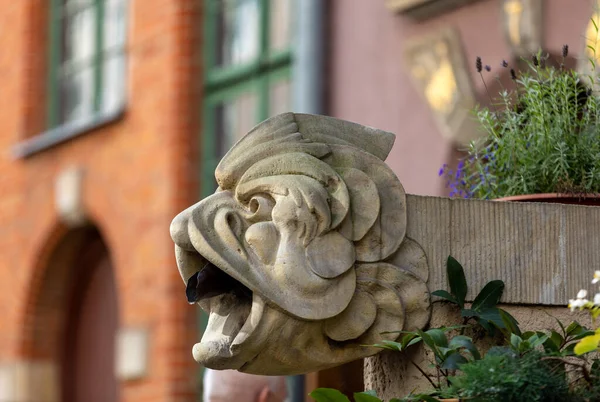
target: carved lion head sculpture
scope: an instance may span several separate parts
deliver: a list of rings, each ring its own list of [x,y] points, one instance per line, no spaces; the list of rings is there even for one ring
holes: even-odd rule
[[[334,366],[376,353],[379,349],[360,346],[397,338],[398,334],[381,334],[386,331],[410,330],[426,326],[430,315],[430,298],[426,283],[428,270],[426,258],[420,246],[406,237],[406,206],[404,190],[396,176],[383,162],[395,141],[392,134],[328,117],[286,113],[261,123],[234,145],[221,161],[215,174],[219,187],[215,193],[179,214],[172,222],[171,235],[176,245],[177,265],[187,287],[188,302],[196,303],[209,314],[208,325],[200,343],[193,347],[194,358],[205,366],[215,369],[233,369],[256,374],[297,374]]]

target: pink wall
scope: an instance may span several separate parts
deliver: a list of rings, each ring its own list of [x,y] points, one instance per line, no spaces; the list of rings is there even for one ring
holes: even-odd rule
[[[510,55],[501,26],[501,0],[482,0],[459,8],[435,18],[420,22],[416,22],[407,17],[393,13],[385,7],[385,0],[332,0],[330,11],[328,69],[329,115],[390,131],[398,136],[388,161],[409,193],[428,195],[445,195],[447,191],[437,172],[442,164],[456,159],[458,153],[450,142],[441,136],[435,124],[433,116],[420,93],[413,84],[405,65],[403,44],[407,39],[419,37],[446,27],[455,27],[459,31],[465,52],[466,62],[476,90],[482,90],[481,80],[475,71],[474,60],[478,56],[495,68]],[[592,11],[592,0],[543,0],[544,50],[559,54],[563,44],[570,44],[570,55],[575,55],[583,50],[583,35]]]

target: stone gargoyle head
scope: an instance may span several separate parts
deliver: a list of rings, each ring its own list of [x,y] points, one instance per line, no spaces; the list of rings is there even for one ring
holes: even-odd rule
[[[208,326],[200,342],[193,347],[193,358],[207,367],[215,369],[236,369],[247,373],[275,375],[304,373],[338,365],[377,353],[380,349],[362,346],[396,338],[399,334],[383,332],[416,329],[426,325],[430,316],[430,296],[426,284],[428,270],[426,258],[420,246],[406,237],[406,204],[403,186],[384,161],[394,142],[394,134],[327,117],[287,113],[262,122],[235,144],[218,165],[215,174],[219,187],[215,193],[180,213],[172,222],[171,235],[175,243],[178,268],[185,283],[188,302],[197,304],[209,314]]]

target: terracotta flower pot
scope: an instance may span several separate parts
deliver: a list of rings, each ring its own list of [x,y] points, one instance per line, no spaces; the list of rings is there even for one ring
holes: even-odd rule
[[[512,196],[499,198],[494,201],[530,202],[551,203],[572,204],[591,206],[600,206],[600,194],[584,194],[580,195],[576,194],[546,193],[542,194],[535,194]]]

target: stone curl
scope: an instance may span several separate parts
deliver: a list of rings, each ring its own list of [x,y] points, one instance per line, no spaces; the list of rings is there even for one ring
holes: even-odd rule
[[[287,113],[262,122],[235,144],[218,165],[215,175],[219,186],[216,193],[183,212],[172,222],[171,233],[175,242],[179,270],[188,288],[188,298],[209,312],[209,324],[201,342],[194,347],[194,358],[208,367],[220,369],[232,368],[256,374],[295,374],[326,368],[376,353],[377,349],[360,346],[399,337],[385,332],[421,328],[427,324],[430,314],[430,298],[426,284],[428,273],[427,262],[421,246],[406,237],[406,203],[404,189],[396,176],[384,162],[394,142],[394,134],[327,117]]]

